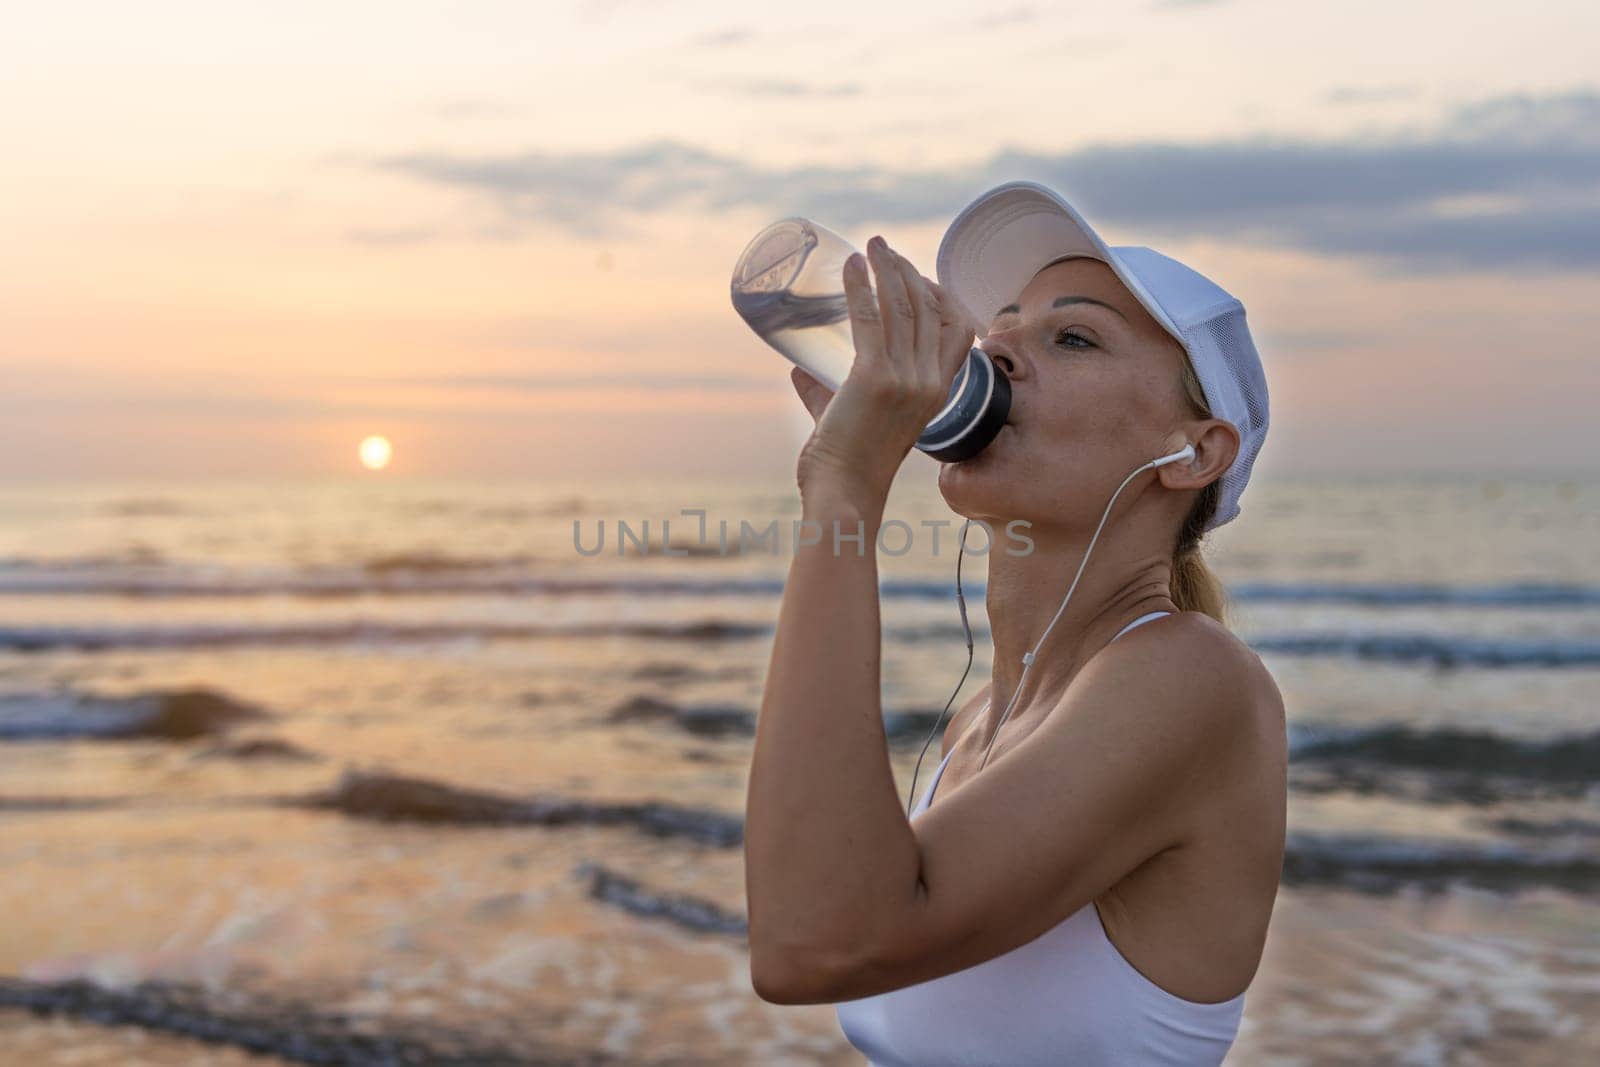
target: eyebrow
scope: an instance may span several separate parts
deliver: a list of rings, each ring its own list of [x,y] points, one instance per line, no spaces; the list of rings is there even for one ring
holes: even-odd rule
[[[1051,309],[1077,303],[1086,303],[1098,305],[1107,308],[1126,320],[1126,316],[1118,309],[1106,302],[1085,296],[1065,296],[1057,298],[1052,304]],[[1020,304],[1014,303],[1002,308],[995,313],[995,319],[1004,314],[1020,312]]]

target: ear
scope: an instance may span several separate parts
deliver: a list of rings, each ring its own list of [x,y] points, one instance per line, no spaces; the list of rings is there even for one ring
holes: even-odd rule
[[[1228,469],[1239,450],[1240,440],[1238,432],[1231,424],[1218,419],[1189,422],[1185,428],[1187,439],[1195,448],[1195,456],[1191,461],[1170,463],[1156,469],[1164,487],[1175,490],[1201,489],[1219,477]],[[1172,451],[1182,447],[1180,442]]]

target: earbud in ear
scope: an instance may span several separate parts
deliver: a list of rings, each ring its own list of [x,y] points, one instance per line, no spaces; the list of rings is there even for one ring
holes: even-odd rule
[[[1196,454],[1192,444],[1187,444],[1181,450],[1153,461],[1153,467],[1158,467],[1175,462],[1192,460]]]

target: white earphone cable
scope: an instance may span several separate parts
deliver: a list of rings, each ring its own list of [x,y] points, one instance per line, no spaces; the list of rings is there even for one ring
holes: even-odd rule
[[[1027,675],[1045,641],[1062,616],[1080,580],[1093,549],[1118,496],[1134,477],[1146,470],[1154,468],[1158,461],[1152,461],[1137,468],[1126,477],[1113,494],[1087,547],[1076,574],[1060,606],[1031,651],[1022,656],[1023,670],[1016,687],[984,751],[979,770],[985,766],[991,750],[1000,730],[1008,718],[1025,686]]]
[[[1033,648],[1022,657],[1023,672],[1001,718],[988,742],[979,769],[985,766],[992,747],[1024,688],[1028,672],[1040,649],[1063,614],[1080,580],[1094,547],[1118,496],[1131,480],[1143,471],[1154,469],[1167,463],[1194,457],[1193,445],[1186,445],[1183,449],[1140,466],[1128,475],[1113,494],[1087,547],[1076,574],[1059,608]],[[974,643],[961,584],[961,563],[965,553],[966,533],[972,522],[968,520],[963,524],[957,556],[956,579],[956,595],[968,653],[966,666],[958,683],[924,745],[913,772],[907,806],[908,819],[913,811],[917,776],[928,746],[938,732],[970,672],[973,660]]]

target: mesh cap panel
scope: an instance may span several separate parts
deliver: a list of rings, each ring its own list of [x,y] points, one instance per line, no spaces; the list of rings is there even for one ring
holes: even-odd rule
[[[1183,340],[1213,415],[1234,425],[1240,435],[1239,451],[1222,476],[1221,493],[1216,513],[1205,529],[1212,529],[1234,519],[1241,512],[1240,499],[1265,438],[1269,422],[1268,392],[1261,362],[1248,329],[1244,307],[1236,302],[1229,309],[1183,330]]]

